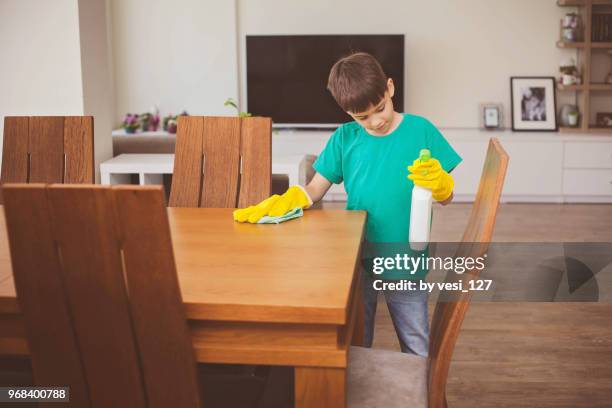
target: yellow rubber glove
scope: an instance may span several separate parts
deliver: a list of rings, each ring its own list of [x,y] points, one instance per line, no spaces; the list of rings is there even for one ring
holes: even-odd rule
[[[409,173],[408,178],[413,181],[415,185],[429,189],[432,191],[432,198],[438,201],[444,201],[451,196],[454,186],[454,181],[451,175],[442,168],[438,160],[431,158],[422,162],[420,158],[414,161],[412,166],[408,166]]]
[[[306,191],[300,186],[291,186],[283,195],[274,195],[268,198],[256,205],[242,209],[238,209],[233,212],[233,217],[235,221],[242,222],[257,223],[263,216],[281,216],[290,211],[298,207],[303,208],[307,208],[312,205],[312,201]]]

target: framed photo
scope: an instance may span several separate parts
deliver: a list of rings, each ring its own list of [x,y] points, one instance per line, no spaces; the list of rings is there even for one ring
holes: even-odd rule
[[[596,123],[598,127],[605,128],[612,128],[612,112],[598,112],[596,115]]]
[[[488,103],[480,105],[480,128],[491,130],[503,128],[503,107],[501,104]]]
[[[511,77],[511,93],[512,129],[515,131],[557,131],[556,104],[555,81],[555,77]]]

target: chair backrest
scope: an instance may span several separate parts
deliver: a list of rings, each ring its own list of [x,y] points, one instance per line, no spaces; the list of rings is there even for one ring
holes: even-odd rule
[[[509,157],[497,139],[491,138],[489,143],[479,187],[465,231],[457,252],[456,256],[477,258],[485,254],[492,237],[497,211],[506,173]],[[461,326],[468,309],[471,297],[470,292],[465,293],[461,292],[450,301],[438,301],[432,319],[429,353],[429,375],[428,390],[429,408],[446,408],[446,385],[453,351],[460,332]],[[475,269],[467,272],[462,277],[477,278],[480,271]],[[461,277],[451,270],[447,277],[447,281],[455,281]]]
[[[4,117],[3,157],[0,183],[67,183],[81,184],[94,182],[93,135],[93,116],[33,116],[31,117]]]
[[[220,117],[180,116],[178,125],[173,176],[169,205],[179,207],[215,207],[232,208],[252,205],[268,197],[271,191],[271,119],[262,117]]]
[[[35,382],[40,385],[70,385],[72,407],[200,407],[200,402],[194,353],[181,298],[175,266],[168,221],[161,187],[51,185],[37,184],[4,185],[6,219],[16,290],[28,337]]]

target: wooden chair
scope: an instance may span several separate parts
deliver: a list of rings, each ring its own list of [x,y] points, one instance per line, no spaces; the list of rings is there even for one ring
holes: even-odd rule
[[[4,117],[4,135],[0,184],[7,183],[54,183],[81,184],[94,182],[93,131],[93,116],[26,116],[22,117]]]
[[[429,352],[429,359],[409,354],[404,354],[391,351],[351,347],[349,354],[348,379],[348,407],[415,407],[446,408],[446,385],[453,352],[462,324],[470,303],[470,292],[458,294],[451,302],[438,301],[432,319]],[[490,140],[477,194],[468,223],[456,256],[477,257],[485,254],[492,237],[499,202],[504,182],[509,157],[496,138]],[[472,279],[477,278],[479,270],[472,270],[464,274]],[[446,281],[454,281],[459,276],[451,270]]]
[[[254,378],[236,380],[244,392],[213,396],[216,391],[227,390],[227,383],[205,387],[208,393],[200,393],[203,386],[198,375],[191,338],[183,308],[175,265],[162,187],[50,185],[34,184],[4,185],[6,221],[16,289],[28,339],[35,383],[41,385],[70,385],[70,405],[77,407],[181,407],[219,406],[247,406],[243,399],[259,397],[245,390],[259,392],[264,380]],[[242,400],[230,402],[223,398]]]
[[[217,207],[232,208],[252,205],[268,197],[271,191],[271,118],[253,117],[245,118],[225,117],[181,116],[179,119],[175,152],[174,170],[169,205],[179,207]]]

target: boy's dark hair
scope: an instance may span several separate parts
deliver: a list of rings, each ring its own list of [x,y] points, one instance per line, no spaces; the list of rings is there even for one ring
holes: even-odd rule
[[[334,64],[330,71],[327,88],[341,108],[345,111],[356,113],[366,111],[370,106],[378,104],[384,96],[387,89],[387,78],[379,62],[370,54],[363,52],[359,52],[343,57]]]

